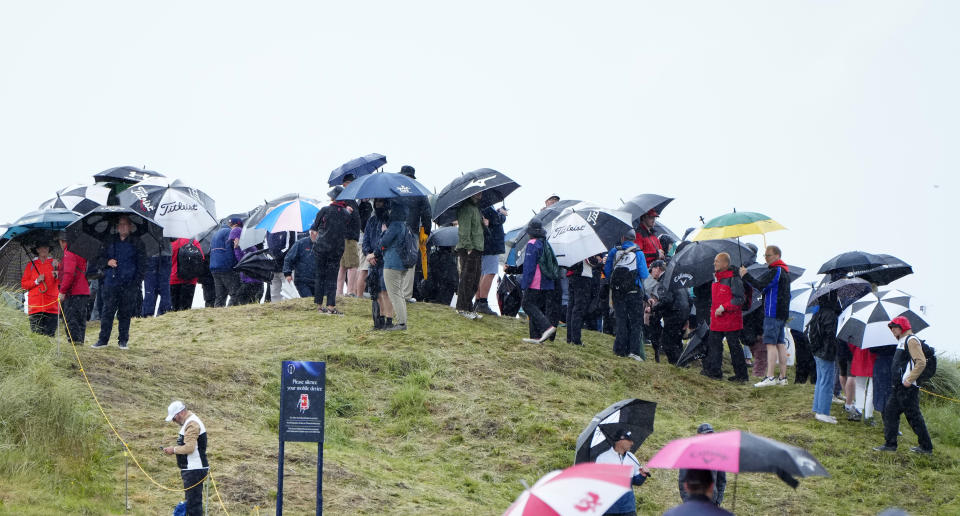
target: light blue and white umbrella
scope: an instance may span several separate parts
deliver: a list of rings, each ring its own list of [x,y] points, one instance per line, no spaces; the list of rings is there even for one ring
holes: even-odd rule
[[[322,206],[319,200],[302,196],[297,193],[291,193],[267,202],[254,211],[244,224],[239,243],[240,247],[244,249],[262,243],[266,237],[266,233],[287,232],[303,232],[310,228],[317,214]]]

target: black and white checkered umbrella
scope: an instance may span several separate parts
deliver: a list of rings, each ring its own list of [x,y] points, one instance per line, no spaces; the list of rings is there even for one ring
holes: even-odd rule
[[[563,210],[559,216],[551,223],[547,232],[547,241],[551,244],[560,266],[570,267],[593,255],[605,253],[621,242],[622,237],[632,229],[631,216],[628,212],[617,211],[601,207],[590,202],[582,202]]]
[[[874,293],[867,294],[844,309],[839,318],[837,335],[839,339],[865,349],[879,346],[894,345],[898,343],[887,326],[892,319],[901,315],[908,319],[914,332],[918,332],[930,326],[920,315],[920,303],[907,293],[896,289],[884,289]]]
[[[200,190],[190,187],[178,180],[171,182],[164,178],[151,178],[130,187],[119,194],[118,199],[120,205],[154,221],[163,228],[163,236],[171,238],[193,238],[202,234],[218,223],[215,213],[215,203],[212,198]]]
[[[56,208],[71,210],[82,215],[87,213],[99,206],[107,205],[110,189],[100,184],[89,185],[75,184],[59,190],[54,198],[48,200],[41,204],[39,208],[41,210]]]

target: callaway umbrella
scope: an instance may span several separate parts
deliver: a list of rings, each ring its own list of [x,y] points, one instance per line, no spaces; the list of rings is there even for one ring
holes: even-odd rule
[[[129,166],[122,166],[108,169],[94,175],[94,178],[97,183],[118,183],[135,184],[152,177],[166,177],[162,174],[155,171]]]
[[[613,447],[612,438],[620,430],[629,430],[635,438],[630,451],[635,452],[643,442],[653,431],[656,403],[633,398],[623,400],[613,404],[594,416],[588,425],[578,437],[575,450],[575,463],[592,462],[601,454]]]
[[[746,245],[731,239],[713,240],[691,242],[686,244],[673,257],[670,261],[665,272],[669,282],[679,283],[683,287],[695,287],[708,282],[712,282],[714,278],[713,261],[718,253],[725,252],[731,257],[731,265],[736,268],[743,264],[750,265],[755,261],[755,251]]]
[[[586,463],[576,465],[564,470],[555,470],[542,477],[530,488],[525,490],[505,512],[503,516],[579,516],[585,514],[601,515],[621,497],[632,489],[631,482],[632,467],[623,465]]]
[[[482,193],[481,199],[477,206],[481,209],[503,201],[505,197],[521,186],[502,173],[488,168],[482,168],[460,175],[440,191],[437,195],[433,212],[433,220],[439,225],[446,225],[453,222],[456,217],[456,207],[465,200],[478,193]]]
[[[745,472],[766,472],[775,474],[790,486],[796,488],[799,483],[794,477],[829,476],[825,468],[806,450],[770,439],[739,430],[732,430],[723,432],[702,434],[672,441],[659,450],[645,465],[650,468],[675,469],[700,469],[738,473]]]
[[[122,215],[127,215],[133,225],[131,236],[139,239],[144,243],[148,256],[159,253],[161,249],[169,246],[169,242],[163,236],[163,228],[152,220],[137,213],[131,209],[118,206],[100,206],[84,215],[65,228],[69,250],[89,261],[99,258],[104,243],[115,233],[116,220]]]
[[[452,226],[447,227],[441,227],[433,230],[426,240],[426,247],[455,247],[459,240],[459,228]]]
[[[881,346],[898,344],[887,325],[894,317],[902,316],[908,319],[914,332],[919,332],[930,326],[920,315],[920,303],[907,293],[896,289],[887,289],[867,294],[844,309],[838,320],[837,338],[864,349]]]
[[[366,199],[412,197],[425,197],[430,195],[430,191],[414,179],[400,173],[377,173],[364,176],[350,183],[338,196],[336,200]]]
[[[642,216],[646,214],[651,210],[655,211],[658,215],[662,213],[663,209],[675,199],[655,194],[645,193],[647,194],[641,194],[625,202],[618,210],[630,213],[632,223],[637,223]]]
[[[331,172],[328,181],[329,186],[341,185],[346,175],[352,175],[356,178],[370,174],[380,168],[387,163],[386,157],[381,154],[373,153],[349,161],[338,167]]]
[[[677,360],[676,367],[685,367],[695,360],[703,358],[706,354],[706,345],[709,332],[709,325],[705,320],[697,327],[686,346]]]
[[[251,278],[260,281],[267,282],[271,281],[276,271],[277,261],[267,248],[244,255],[238,263],[234,266],[234,270],[245,274]]]
[[[547,240],[553,248],[560,266],[570,267],[590,256],[606,252],[621,242],[623,236],[632,230],[631,215],[626,212],[610,210],[588,202],[582,202],[565,209],[551,223],[547,232]]]
[[[179,180],[169,181],[164,178],[149,178],[126,189],[117,196],[118,204],[152,220],[163,228],[163,236],[171,238],[195,238],[217,225],[214,200],[207,194],[195,188],[188,186]]]
[[[76,184],[59,190],[54,198],[44,202],[38,209],[60,208],[74,211],[82,215],[99,206],[108,204],[108,198],[111,192],[110,189],[101,184],[86,185]]]

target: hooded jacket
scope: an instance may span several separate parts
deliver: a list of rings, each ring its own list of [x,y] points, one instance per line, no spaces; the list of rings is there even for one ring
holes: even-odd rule
[[[711,289],[710,330],[720,332],[738,331],[743,329],[742,312],[742,306],[745,300],[745,294],[742,280],[731,268],[714,273],[715,279]],[[721,316],[717,316],[716,311],[722,305],[724,310]]]
[[[458,232],[459,237],[456,249],[460,249],[480,251],[484,250],[484,231],[480,211],[473,199],[466,199],[457,210]]]
[[[404,235],[409,228],[406,224],[408,212],[408,208],[406,203],[393,201],[391,204],[388,227],[380,238],[380,245],[383,251],[384,268],[394,270],[406,270],[402,263],[399,253],[400,246],[403,245]]]
[[[233,251],[234,245],[229,238],[232,228],[228,227],[217,230],[211,241],[210,258],[210,263],[209,267],[211,271],[231,271],[237,262]]]
[[[405,220],[412,233],[416,236],[419,235],[420,228],[423,228],[425,235],[431,234],[432,219],[432,215],[429,202],[426,197],[416,197],[408,197],[399,199],[395,201],[398,204],[404,204],[406,208],[406,213]]]
[[[87,261],[83,258],[67,249],[65,249],[63,258],[60,262],[58,268],[59,292],[69,296],[78,295],[90,295],[89,283],[86,278],[85,274],[87,267]]]
[[[39,258],[34,258],[26,267],[21,280],[21,287],[28,292],[28,300],[29,314],[46,313],[58,314],[58,305],[57,300],[59,292],[57,282],[54,276],[53,258],[48,258],[42,262]],[[40,273],[44,275],[44,281],[37,282]]]
[[[104,273],[103,284],[105,288],[120,286],[138,288],[142,282],[146,272],[147,260],[146,254],[142,240],[132,235],[123,240],[122,241],[116,234],[105,247],[101,259]],[[117,267],[111,268],[105,264],[114,258],[117,262]]]
[[[507,217],[491,206],[481,210],[481,216],[489,221],[488,225],[484,227],[484,242],[483,255],[499,255],[505,253],[505,235],[503,226]]]
[[[319,233],[318,240],[314,246],[326,250],[327,260],[339,260],[343,253],[351,214],[347,211],[347,205],[342,201],[335,201],[324,207],[318,212],[310,229]]]
[[[781,259],[769,264],[766,271],[758,278],[752,277],[749,273],[744,275],[743,279],[755,288],[762,290],[764,315],[766,317],[785,321],[789,316],[789,307],[791,295],[790,290],[789,268]]]
[[[646,264],[648,265],[659,258],[659,252],[662,248],[659,238],[644,226],[640,224],[636,231],[636,238],[634,242],[639,246],[644,254]]]
[[[316,259],[312,250],[313,242],[308,236],[297,240],[287,252],[284,258],[282,271],[285,277],[289,277],[296,273],[295,283],[306,283],[312,285],[315,279],[316,265]]]

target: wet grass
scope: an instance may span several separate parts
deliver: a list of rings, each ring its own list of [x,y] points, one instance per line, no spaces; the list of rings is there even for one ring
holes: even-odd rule
[[[146,469],[161,482],[174,488],[179,482],[175,462],[157,449],[175,438],[177,427],[162,420],[171,399],[183,399],[205,420],[210,438],[209,454],[220,490],[230,514],[270,513],[275,505],[279,371],[281,360],[325,360],[328,366],[324,504],[329,514],[500,514],[522,490],[520,479],[531,483],[548,471],[571,465],[577,435],[595,413],[621,398],[636,397],[659,402],[655,431],[637,454],[644,460],[669,440],[692,434],[698,423],[709,420],[718,430],[740,428],[807,448],[823,462],[833,477],[804,479],[795,491],[771,475],[747,474],[737,480],[736,511],[743,514],[875,514],[887,506],[901,506],[916,514],[960,513],[959,407],[942,403],[924,405],[938,451],[931,457],[916,457],[905,451],[881,456],[868,449],[882,440],[880,428],[845,422],[835,426],[818,425],[810,416],[812,385],[760,390],[711,381],[691,371],[612,357],[611,338],[586,331],[583,349],[558,342],[540,346],[519,342],[527,330],[519,321],[486,318],[478,322],[463,320],[447,308],[422,304],[410,305],[410,331],[386,334],[370,331],[369,306],[365,301],[345,300],[343,318],[318,316],[306,300],[277,305],[197,310],[133,322],[130,351],[82,349],[84,364],[109,414]],[[123,458],[105,426],[95,422],[96,431],[79,434],[97,457],[86,478],[106,477],[111,483],[89,483],[92,513],[122,514]],[[81,503],[83,491],[48,490],[48,472],[32,478],[0,469],[0,488],[16,485],[11,495],[2,488],[0,514],[30,507],[42,513],[57,513],[65,500]],[[311,512],[315,490],[316,446],[305,443],[287,443],[284,508],[293,515]],[[637,490],[641,514],[658,513],[678,502],[675,471],[656,471],[653,478]],[[156,489],[137,471],[130,483],[133,514],[161,514],[170,511],[181,497]],[[88,424],[96,419],[67,356],[53,362],[51,374],[71,386],[75,411]],[[39,454],[48,461],[66,460],[67,451],[53,446]],[[913,444],[912,432],[905,428],[904,444]],[[50,347],[48,339],[21,337]]]

